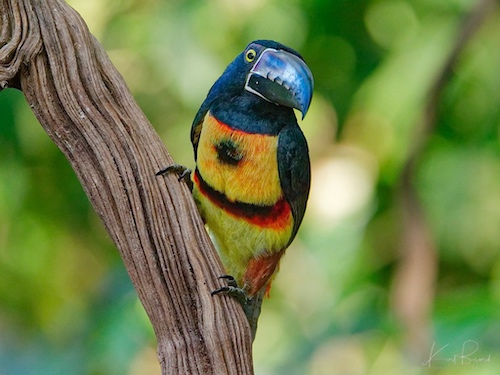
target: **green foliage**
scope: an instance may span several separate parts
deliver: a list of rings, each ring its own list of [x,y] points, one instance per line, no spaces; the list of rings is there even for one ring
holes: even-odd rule
[[[417,164],[413,179],[437,252],[438,272],[429,319],[427,344],[423,359],[414,353],[408,327],[399,319],[394,294],[403,227],[399,191],[402,170],[414,145],[419,139],[428,94],[457,37],[462,20],[477,3],[471,0],[261,0],[167,1],[71,0],[71,5],[80,12],[103,45],[177,162],[193,166],[189,132],[191,121],[209,88],[227,64],[250,40],[272,38],[302,52],[315,77],[316,90],[311,109],[302,125],[310,144],[313,166],[313,188],[303,227],[284,259],[269,300],[265,301],[254,347],[256,374],[375,374],[497,374],[500,354],[500,131],[500,13],[491,12],[477,34],[464,49],[439,99],[437,120]],[[0,348],[0,374],[158,374],[154,336],[117,253],[89,203],[69,165],[38,124],[20,93],[9,89],[0,93]],[[443,349],[427,364],[424,356]]]

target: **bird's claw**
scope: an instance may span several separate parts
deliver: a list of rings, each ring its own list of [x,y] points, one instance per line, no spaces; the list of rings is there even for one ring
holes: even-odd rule
[[[179,181],[183,180],[187,183],[191,190],[192,190],[192,182],[190,178],[191,173],[191,169],[179,164],[173,164],[163,168],[156,173],[156,176],[159,176],[170,173],[175,173],[179,175],[178,180]]]
[[[223,275],[218,277],[220,278],[218,279],[223,279],[227,280],[227,285],[233,287],[238,288],[238,285],[234,277],[230,275]]]
[[[219,277],[219,279],[223,279],[227,280],[227,285],[217,289],[211,292],[211,296],[221,293],[228,295],[234,298],[245,308],[249,300],[248,296],[245,290],[239,287],[236,281],[233,276],[229,275],[224,275]]]
[[[226,279],[227,285],[212,291],[211,296],[222,293],[234,298],[238,301],[242,307],[251,329],[252,339],[254,339],[256,334],[258,318],[260,314],[262,300],[265,289],[255,295],[250,297],[244,288],[239,287],[235,279],[230,275],[225,275],[218,277],[221,279]]]

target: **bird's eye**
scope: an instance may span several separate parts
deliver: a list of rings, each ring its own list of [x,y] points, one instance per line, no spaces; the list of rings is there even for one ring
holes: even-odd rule
[[[245,58],[247,62],[251,62],[255,59],[256,55],[256,51],[254,49],[250,49],[246,52],[245,57]]]

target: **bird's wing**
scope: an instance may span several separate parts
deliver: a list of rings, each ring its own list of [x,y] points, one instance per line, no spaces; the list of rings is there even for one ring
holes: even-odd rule
[[[304,215],[310,187],[310,180],[311,176],[309,154],[306,139],[297,124],[293,126],[287,126],[280,132],[278,140],[278,166],[281,185],[285,198],[291,206],[294,222],[292,234],[289,243],[292,241],[296,234]]]
[[[193,146],[195,161],[197,160],[197,152],[198,144],[204,120],[207,113],[209,109],[209,101],[205,100],[198,111],[193,121],[191,129],[191,141]]]

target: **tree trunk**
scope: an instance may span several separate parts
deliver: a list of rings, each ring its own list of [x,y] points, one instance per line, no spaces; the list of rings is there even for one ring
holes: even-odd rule
[[[173,161],[156,133],[137,105],[120,75],[112,65],[102,48],[89,32],[81,17],[62,0],[0,0],[0,88],[13,87],[21,89],[34,113],[48,134],[69,160],[93,206],[120,252],[128,272],[153,326],[158,342],[158,354],[163,374],[252,374],[251,337],[247,321],[239,305],[230,298],[222,296],[211,297],[210,292],[218,287],[217,277],[223,273],[222,266],[202,223],[188,188],[173,176],[158,178],[154,173]]]

